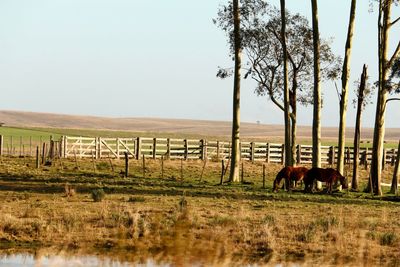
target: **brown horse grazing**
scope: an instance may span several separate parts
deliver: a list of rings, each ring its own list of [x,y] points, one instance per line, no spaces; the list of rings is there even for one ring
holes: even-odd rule
[[[276,177],[273,184],[273,192],[277,192],[281,181],[283,179],[285,180],[285,184],[286,190],[290,190],[291,188],[291,184],[294,180],[296,186],[298,182],[302,181],[304,177],[308,170],[307,168],[303,167],[295,167],[287,166],[282,169],[279,172]]]
[[[341,186],[342,184],[343,189],[347,189],[348,188],[347,179],[343,176],[337,170],[330,168],[325,168],[327,169],[314,167],[307,172],[303,180],[304,180],[305,187],[304,191],[313,191],[314,183],[316,181],[318,181],[325,182],[328,190],[328,193],[332,194],[332,186],[338,181],[340,181]]]

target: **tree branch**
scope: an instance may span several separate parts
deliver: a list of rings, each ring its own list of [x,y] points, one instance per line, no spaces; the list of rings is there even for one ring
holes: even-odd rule
[[[388,63],[387,68],[391,68],[392,64],[393,66],[394,61],[400,54],[400,40],[399,43],[398,43],[395,51]]]
[[[393,101],[400,101],[400,98],[390,98],[388,99],[387,99],[385,103],[383,111],[384,110],[385,110],[388,103],[388,102]]]
[[[390,27],[394,25],[395,24],[400,21],[400,17],[399,17],[388,25],[390,26]]]

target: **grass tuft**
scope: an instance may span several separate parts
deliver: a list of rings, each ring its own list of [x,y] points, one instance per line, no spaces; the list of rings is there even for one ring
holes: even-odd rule
[[[95,203],[96,202],[101,202],[105,197],[105,193],[103,189],[94,189],[93,191],[92,189],[91,196]]]

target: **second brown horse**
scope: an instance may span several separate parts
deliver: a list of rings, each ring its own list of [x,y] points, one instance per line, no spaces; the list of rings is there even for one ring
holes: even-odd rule
[[[314,167],[307,172],[304,178],[305,190],[306,191],[313,191],[314,183],[315,181],[319,181],[327,183],[326,184],[328,193],[332,193],[332,186],[338,181],[340,181],[341,186],[342,184],[343,189],[347,189],[348,188],[347,179],[336,170],[331,168],[325,168],[327,169]]]
[[[279,188],[281,182],[283,178],[285,182],[285,186],[286,190],[290,190],[291,188],[291,183],[294,182],[297,184],[298,182],[302,181],[303,177],[304,177],[308,170],[307,168],[303,167],[294,167],[288,166],[281,169],[281,170],[277,175],[274,181],[273,186],[273,192],[277,192]]]

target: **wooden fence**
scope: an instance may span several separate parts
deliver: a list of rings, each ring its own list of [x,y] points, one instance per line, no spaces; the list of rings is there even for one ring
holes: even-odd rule
[[[89,158],[93,157],[97,159],[104,158],[123,158],[126,151],[130,158],[139,159],[143,157],[155,159],[163,158],[168,159],[201,160],[211,160],[228,159],[230,155],[230,142],[209,140],[174,139],[172,138],[146,138],[142,137],[128,138],[77,137],[68,136],[64,136],[59,140],[41,140],[37,140],[27,137],[5,137],[0,134],[0,155],[23,156],[34,156],[37,146],[43,154],[50,156]],[[264,142],[241,142],[240,146],[241,150],[241,159],[254,162],[259,161],[270,163],[278,163],[283,164],[284,156],[284,145],[280,144]],[[298,164],[311,164],[312,156],[312,146],[308,145],[298,145],[296,151],[296,160]],[[337,160],[338,151],[337,147],[331,146],[321,146],[321,159],[323,164],[335,164]],[[384,149],[384,164],[394,164],[397,153],[397,149]],[[372,157],[372,150],[367,148],[361,148],[359,162],[362,164],[369,164]],[[353,147],[346,147],[345,159],[346,163],[352,163],[354,159]]]
[[[103,158],[123,158],[126,151],[131,158],[138,159],[143,157],[157,159],[163,157],[166,159],[202,160],[209,159],[228,159],[230,154],[231,147],[229,142],[206,140],[205,139],[199,140],[163,138],[146,138],[142,137],[130,138],[106,138],[96,137],[96,138],[63,136],[61,140],[62,147],[61,156],[68,157],[76,156],[82,158],[86,157]],[[284,145],[280,144],[263,142],[241,142],[240,146],[241,150],[241,159],[254,162],[259,161],[270,163],[278,163],[283,164],[284,156]],[[338,148],[333,146],[321,146],[321,162],[324,164],[336,164],[338,155]],[[298,145],[296,151],[296,159],[298,164],[311,164],[312,158],[312,146],[308,145]],[[364,148],[360,148],[360,152],[359,163],[368,165],[372,157],[372,149]],[[394,164],[397,153],[397,149],[384,149],[384,164]],[[345,159],[346,163],[352,163],[354,159],[353,147],[346,147]]]

